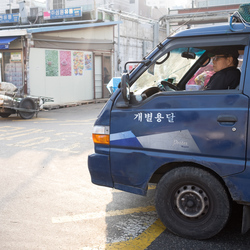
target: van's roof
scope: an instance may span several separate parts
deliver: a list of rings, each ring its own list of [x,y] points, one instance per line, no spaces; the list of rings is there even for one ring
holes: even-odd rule
[[[242,24],[233,24],[232,29],[230,28],[229,24],[227,25],[213,26],[198,28],[186,29],[188,30],[181,31],[177,33],[170,37],[169,38],[183,37],[198,36],[216,35],[227,34],[246,33],[250,33],[250,27],[248,27]]]

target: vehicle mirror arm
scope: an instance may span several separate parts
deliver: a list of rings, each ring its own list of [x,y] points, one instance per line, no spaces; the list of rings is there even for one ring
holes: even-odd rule
[[[117,107],[122,108],[126,108],[129,106],[130,96],[130,89],[129,78],[129,74],[126,68],[128,64],[135,63],[141,63],[145,65],[145,66],[149,66],[151,64],[151,60],[147,59],[146,60],[140,61],[129,61],[125,63],[124,68],[124,70],[121,79],[120,87],[122,95],[122,101],[121,101],[117,103]]]
[[[151,62],[151,60],[149,59],[145,59],[147,60],[139,61],[130,61],[126,62],[124,66],[124,70],[123,73],[127,73],[127,69],[126,68],[128,64],[137,63],[141,63],[145,65],[145,66],[149,66]]]

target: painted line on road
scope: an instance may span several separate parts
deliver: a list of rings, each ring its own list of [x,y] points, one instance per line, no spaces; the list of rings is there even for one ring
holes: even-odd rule
[[[35,133],[40,132],[43,130],[41,129],[32,129],[28,130],[25,130],[25,133],[13,135],[12,136],[8,136],[4,134],[0,137],[4,137],[4,139],[9,140],[19,137],[20,137],[28,135],[28,136]],[[21,132],[23,131],[18,131]]]
[[[160,234],[164,232],[166,228],[158,218],[152,225],[141,234],[137,237],[133,239],[127,240],[129,241],[118,242],[106,244],[105,249],[106,250],[113,250],[128,249],[143,250],[147,248]]]
[[[63,223],[80,221],[85,220],[95,219],[107,217],[123,215],[131,214],[136,213],[141,213],[155,211],[155,207],[153,206],[149,206],[145,207],[141,207],[129,209],[119,210],[109,211],[107,212],[103,211],[95,213],[88,213],[75,215],[71,216],[53,217],[52,218],[52,223]]]
[[[148,190],[152,190],[156,189],[156,185],[149,185],[148,188]]]
[[[28,130],[24,128],[20,128],[20,127],[15,129],[11,127],[6,130],[0,130],[1,131],[5,132],[1,134],[0,133],[0,137],[14,136],[14,135],[22,133],[29,131],[29,132],[36,131],[36,129],[30,129]]]
[[[7,132],[13,131],[11,132],[16,131],[17,131],[21,129],[25,129],[22,127],[18,127],[6,126],[2,126],[0,129],[0,131]]]
[[[12,144],[5,144],[8,146],[15,146],[27,148],[25,147],[31,147],[35,146],[40,145],[43,143],[47,143],[51,141],[51,138],[49,137],[35,137],[37,138],[28,139],[30,140],[25,140]]]

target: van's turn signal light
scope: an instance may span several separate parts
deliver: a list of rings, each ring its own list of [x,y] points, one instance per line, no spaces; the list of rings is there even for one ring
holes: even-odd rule
[[[110,139],[109,135],[101,134],[92,134],[93,142],[99,144],[105,144],[109,145],[110,141]]]
[[[96,125],[95,127],[94,125],[92,137],[93,138],[93,142],[99,144],[104,144],[109,145],[110,143],[110,137],[109,126],[104,126]]]

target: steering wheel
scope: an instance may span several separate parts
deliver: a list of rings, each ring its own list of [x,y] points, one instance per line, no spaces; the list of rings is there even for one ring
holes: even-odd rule
[[[180,89],[179,88],[173,84],[168,81],[161,81],[161,83],[165,89],[165,90],[169,90],[169,88],[172,90],[176,91]]]
[[[154,94],[159,92],[161,90],[157,87],[150,87],[150,88],[143,91],[141,95],[142,95],[143,98],[146,98],[152,96]]]

